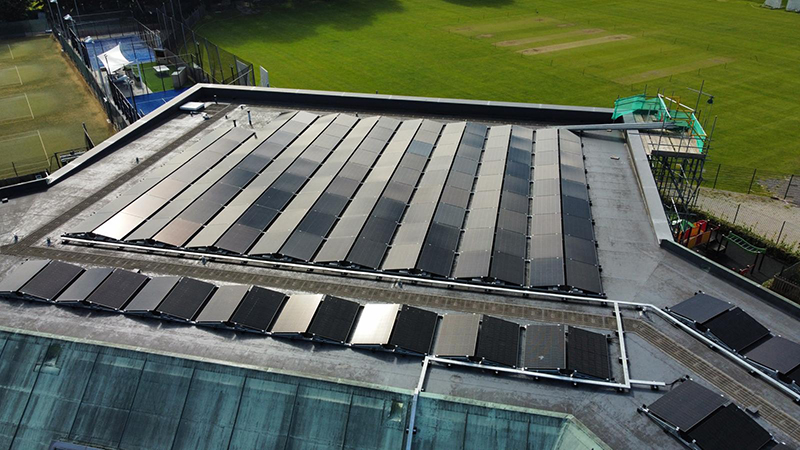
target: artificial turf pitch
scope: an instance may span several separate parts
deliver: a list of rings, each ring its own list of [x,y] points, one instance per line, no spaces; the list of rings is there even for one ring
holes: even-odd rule
[[[55,40],[48,36],[9,40],[0,40],[0,179],[58,167],[53,161],[53,153],[84,147],[85,141],[82,126],[84,122],[94,142],[98,143],[113,133],[100,104]]]
[[[710,158],[716,163],[800,173],[800,48],[797,44],[800,14],[762,8],[760,2],[737,0],[638,0],[566,2],[559,0],[296,0],[282,5],[262,6],[259,14],[243,16],[234,12],[211,17],[197,28],[199,32],[222,47],[269,70],[271,85],[278,87],[546,103],[613,107],[614,99],[645,91],[654,95],[658,89],[694,107],[700,85],[705,79],[705,90],[714,95],[713,116],[719,115]],[[701,119],[708,114],[710,107],[705,96],[700,103]]]

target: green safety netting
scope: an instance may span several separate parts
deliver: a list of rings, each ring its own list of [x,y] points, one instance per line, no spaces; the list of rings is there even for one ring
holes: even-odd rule
[[[684,129],[689,129],[691,134],[700,153],[704,153],[706,144],[707,136],[702,126],[695,116],[693,112],[676,109],[670,109],[666,104],[661,96],[649,97],[643,94],[639,94],[631,97],[621,98],[616,100],[612,120],[616,119],[627,114],[640,113],[645,113],[656,121],[668,121]]]

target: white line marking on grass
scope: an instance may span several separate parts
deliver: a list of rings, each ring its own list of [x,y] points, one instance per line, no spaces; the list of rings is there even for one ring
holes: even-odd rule
[[[45,155],[45,161],[49,161],[49,157],[47,153],[46,148],[41,135],[40,131],[37,128],[36,133],[37,133]]]
[[[23,84],[20,73],[18,69],[18,66],[15,65],[15,67],[19,80],[21,86]]]
[[[34,113],[33,113],[31,105],[28,98],[27,93],[24,93],[25,98],[27,103],[29,107],[29,109],[32,119],[35,119]]]
[[[14,58],[13,52],[10,45],[11,44],[7,44],[8,48],[12,58],[13,61]]]
[[[38,131],[37,129],[37,132],[28,132],[19,133],[15,135],[9,135],[12,136],[5,139],[0,140],[0,144],[11,141],[35,136]]]

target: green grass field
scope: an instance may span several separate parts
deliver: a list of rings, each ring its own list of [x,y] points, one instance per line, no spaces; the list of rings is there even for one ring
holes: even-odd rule
[[[52,158],[54,153],[86,146],[81,123],[85,122],[94,142],[98,143],[114,133],[100,105],[66,56],[62,54],[58,43],[48,36],[22,39],[0,41],[0,179],[12,176],[26,174],[57,167]]]
[[[719,163],[800,173],[800,48],[797,44],[800,14],[761,8],[759,2],[739,0],[637,0],[568,2],[551,0],[296,0],[288,5],[265,7],[259,15],[215,15],[199,26],[197,31],[224,48],[269,70],[272,86],[347,91],[612,107],[616,97],[660,89],[694,107],[697,95],[686,88],[698,88],[705,79],[705,89],[715,96],[713,115],[719,116],[711,158]]]

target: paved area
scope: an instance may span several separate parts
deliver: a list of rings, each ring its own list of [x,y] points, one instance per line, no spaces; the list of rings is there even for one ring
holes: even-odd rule
[[[730,222],[752,229],[755,233],[772,241],[786,244],[796,249],[800,249],[800,206],[788,201],[778,200],[768,197],[702,188],[699,194],[697,204],[698,208]]]
[[[291,291],[328,293],[361,300],[402,302],[439,310],[489,313],[518,320],[558,322],[609,331],[616,328],[610,308],[584,304],[444,290],[411,285],[398,289],[389,283],[350,278],[345,285],[339,277],[217,263],[202,265],[200,261],[63,245],[56,237],[128,188],[142,174],[159,163],[162,156],[190,145],[216,126],[230,126],[233,119],[247,114],[235,106],[221,109],[209,124],[187,116],[177,116],[127,148],[118,152],[46,192],[16,199],[1,206],[0,242],[9,243],[0,249],[0,276],[27,257],[44,257],[81,263],[143,269],[148,273],[186,275],[217,281],[256,284]],[[418,359],[220,331],[97,312],[21,302],[0,302],[0,326],[213,360],[326,379],[339,379],[409,389],[415,385],[420,370]],[[777,333],[800,341],[800,330],[796,321],[659,248],[649,224],[627,153],[619,150],[621,137],[618,133],[596,132],[583,135],[605,290],[611,298],[652,303],[658,306],[673,305],[699,289],[728,299],[747,310]],[[638,389],[622,394],[555,383],[536,383],[511,377],[495,377],[483,372],[435,367],[428,378],[428,392],[572,413],[614,448],[632,448],[679,448],[659,428],[635,412],[636,406],[653,401],[659,393]],[[654,316],[626,309],[632,377],[670,381],[686,373],[714,387],[743,406],[758,405],[771,430],[779,436],[800,442],[797,405],[710,349]],[[12,244],[13,233],[22,237],[20,243]],[[254,106],[254,119],[264,118]]]

